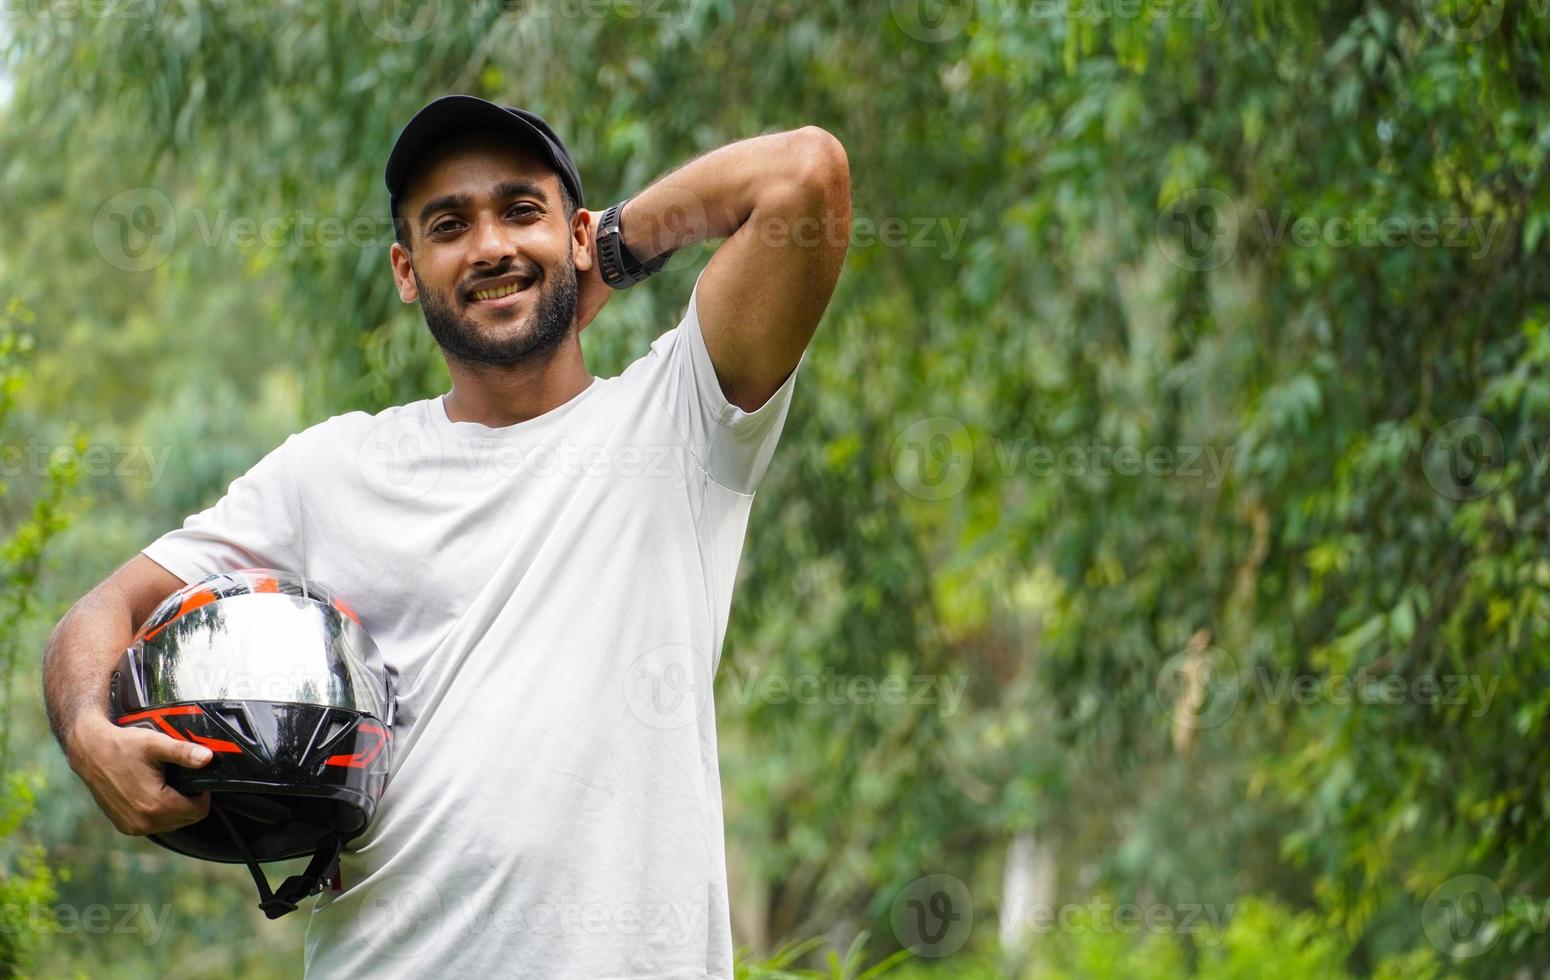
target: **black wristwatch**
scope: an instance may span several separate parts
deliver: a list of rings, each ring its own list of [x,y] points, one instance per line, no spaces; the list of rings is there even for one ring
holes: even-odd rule
[[[662,269],[673,253],[671,250],[644,263],[635,258],[624,244],[620,220],[623,208],[628,203],[627,199],[609,207],[602,215],[597,233],[597,249],[600,261],[600,274],[606,284],[615,289],[622,290],[639,283]]]

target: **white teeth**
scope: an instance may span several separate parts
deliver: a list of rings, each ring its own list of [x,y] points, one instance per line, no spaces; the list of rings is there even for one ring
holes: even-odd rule
[[[501,298],[515,293],[523,288],[523,282],[517,282],[501,287],[474,292],[475,298],[479,300],[487,300]]]

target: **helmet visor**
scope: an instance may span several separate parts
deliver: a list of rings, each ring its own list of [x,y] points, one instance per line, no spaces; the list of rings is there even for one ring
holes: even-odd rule
[[[367,713],[382,721],[388,717],[386,676],[377,646],[360,626],[334,608],[309,598],[284,594],[247,594],[227,597],[184,613],[145,641],[137,654],[147,705],[210,700],[263,700],[333,706]]]

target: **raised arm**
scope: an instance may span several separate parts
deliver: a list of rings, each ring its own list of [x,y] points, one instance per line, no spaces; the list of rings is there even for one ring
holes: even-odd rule
[[[708,239],[725,238],[701,275],[697,303],[700,323],[723,393],[729,402],[750,413],[764,404],[796,367],[827,306],[839,277],[851,232],[849,161],[839,140],[821,128],[809,127],[755,137],[724,146],[671,171],[632,198],[619,217],[626,246],[640,261]]]

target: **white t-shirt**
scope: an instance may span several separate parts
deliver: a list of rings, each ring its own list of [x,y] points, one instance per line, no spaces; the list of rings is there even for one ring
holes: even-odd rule
[[[712,687],[752,500],[784,426],[797,372],[755,413],[732,406],[721,392],[696,316],[697,283],[685,316],[618,377],[597,380],[560,408],[501,429],[448,419],[440,396],[388,409],[339,415],[292,436],[232,483],[222,500],[152,543],[143,553],[186,581],[248,565],[295,571],[333,590],[354,608],[399,680],[392,775],[372,824],[341,858],[342,891],[324,890],[312,907],[306,942],[307,974],[320,977],[504,976],[644,980],[732,976],[732,952]]]

